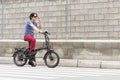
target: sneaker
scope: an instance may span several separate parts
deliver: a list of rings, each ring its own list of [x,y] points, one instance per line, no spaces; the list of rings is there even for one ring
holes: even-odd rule
[[[36,65],[36,62],[34,61],[30,61],[27,63],[33,67],[37,66]]]
[[[36,64],[36,60],[35,56],[31,56],[29,59],[29,60],[28,64],[32,66],[33,67],[34,67],[38,64]]]
[[[37,63],[36,65],[36,61],[32,61],[32,63],[35,64],[31,66],[33,67],[36,67]]]

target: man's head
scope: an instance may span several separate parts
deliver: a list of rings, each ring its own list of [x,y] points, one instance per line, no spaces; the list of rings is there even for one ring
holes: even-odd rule
[[[35,21],[37,18],[38,17],[37,13],[31,13],[29,17],[31,19],[29,20]]]

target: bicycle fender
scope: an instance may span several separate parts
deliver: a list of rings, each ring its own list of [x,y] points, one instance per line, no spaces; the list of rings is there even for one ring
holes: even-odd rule
[[[15,52],[14,52],[12,57],[13,57],[19,52],[24,52],[21,50],[15,50]]]
[[[17,53],[19,51],[15,51],[17,52],[14,52],[12,57],[14,57]]]

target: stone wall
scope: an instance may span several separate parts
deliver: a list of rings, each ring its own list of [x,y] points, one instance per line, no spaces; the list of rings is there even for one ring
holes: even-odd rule
[[[27,19],[28,21],[28,17],[31,12],[37,12],[40,16],[42,20],[43,24],[43,30],[47,30],[52,33],[51,39],[67,39],[65,38],[71,39],[118,39],[120,38],[119,33],[120,29],[119,25],[120,27],[120,1],[118,0],[68,0],[68,4],[67,5],[67,0],[3,0],[4,12],[3,16],[4,20],[3,25],[3,34],[4,34],[2,38],[7,39],[22,39],[23,37],[24,29],[26,21]],[[2,5],[0,5],[0,18],[1,20],[2,16]],[[36,33],[36,38],[40,38],[39,34]],[[2,25],[2,24],[0,19],[0,27],[1,29]]]
[[[52,47],[59,55],[61,60],[62,59],[69,59],[84,60],[94,60],[109,61],[119,61],[120,59],[120,43],[118,42],[114,43],[110,42],[104,43],[106,42],[53,42],[50,44],[54,47]],[[0,55],[0,56],[11,57],[13,54],[15,46],[16,47],[28,47],[28,46],[27,42],[0,42],[0,53],[3,53],[1,54]],[[42,59],[43,55],[47,52],[45,51],[42,51],[38,52],[38,53],[37,57],[41,57]],[[42,42],[37,42],[36,48],[43,47],[44,45],[44,43]]]

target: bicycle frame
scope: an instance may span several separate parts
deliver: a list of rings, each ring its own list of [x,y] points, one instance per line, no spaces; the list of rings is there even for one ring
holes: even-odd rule
[[[50,51],[50,47],[49,43],[50,43],[48,35],[50,33],[44,33],[45,41],[45,43],[46,47],[38,48],[34,50],[36,51],[45,50]]]

